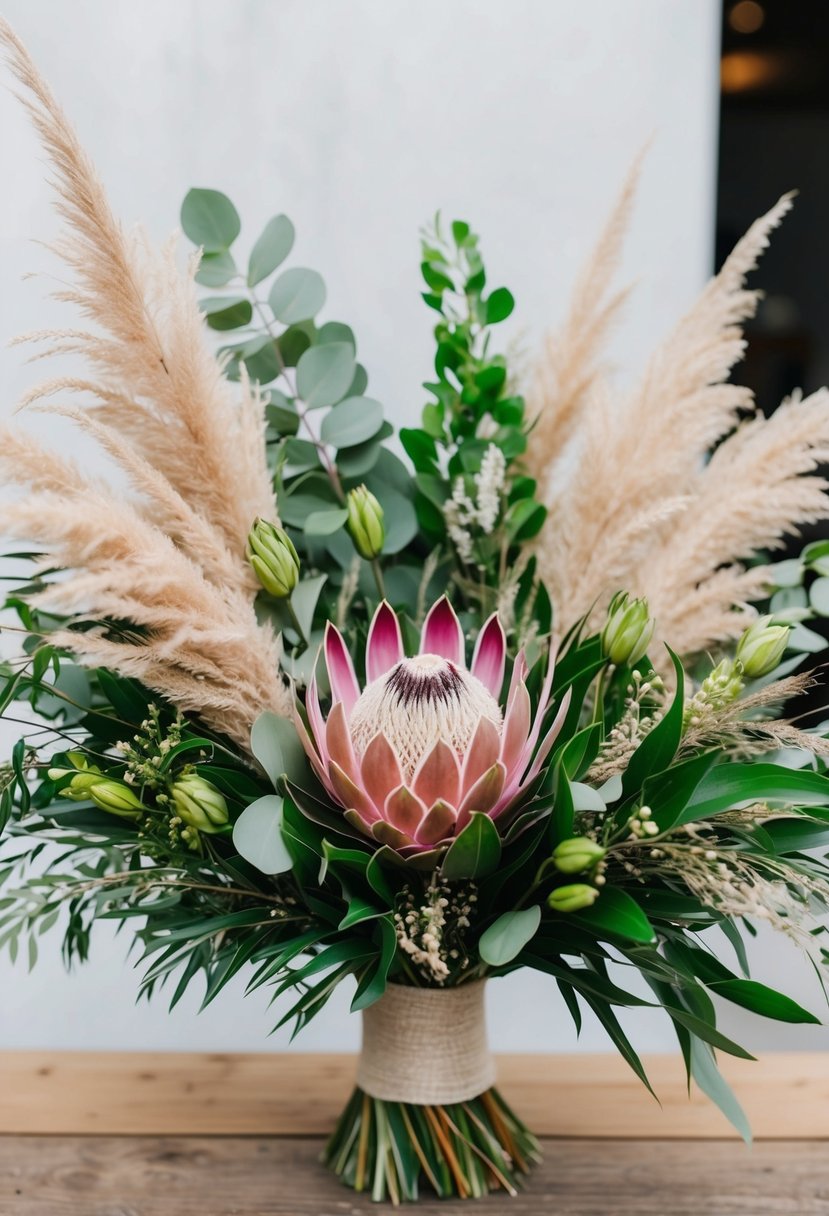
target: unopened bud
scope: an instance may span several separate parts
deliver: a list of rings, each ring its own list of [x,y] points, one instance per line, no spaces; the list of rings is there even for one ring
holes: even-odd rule
[[[94,778],[88,773],[79,773],[72,781],[67,791],[73,799],[77,796],[70,792],[77,783],[79,791],[78,799],[89,799],[100,809],[123,818],[134,819],[139,817],[146,809],[134,793],[125,785],[112,779],[100,777]]]
[[[276,598],[289,597],[297,584],[299,573],[299,560],[296,549],[285,531],[271,523],[257,518],[248,535],[247,558],[261,585],[268,593]]]
[[[578,883],[564,886],[554,889],[548,897],[547,902],[551,910],[563,913],[572,913],[591,906],[599,896],[599,891],[596,887],[586,884]]]
[[[225,798],[215,786],[197,774],[193,773],[182,777],[173,784],[172,796],[178,816],[187,824],[200,831],[210,834],[215,833],[228,823],[229,815]]]
[[[652,639],[655,627],[655,620],[649,616],[648,602],[645,598],[632,599],[625,592],[616,594],[611,602],[606,623],[601,633],[601,645],[604,656],[617,666],[634,664],[644,657]]]
[[[748,628],[739,640],[736,651],[736,660],[741,665],[743,673],[750,679],[760,678],[769,674],[778,666],[788,645],[790,627],[786,625],[771,625],[772,616],[761,617]]]
[[[561,842],[553,852],[553,861],[556,869],[565,874],[577,874],[591,869],[604,858],[606,850],[588,837],[576,837]]]
[[[373,560],[380,555],[385,539],[384,513],[379,501],[365,486],[361,485],[350,491],[347,497],[347,529],[359,554],[366,560]]]

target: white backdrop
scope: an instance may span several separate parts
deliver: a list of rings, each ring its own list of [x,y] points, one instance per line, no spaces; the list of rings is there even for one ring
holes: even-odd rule
[[[430,360],[430,320],[419,298],[417,229],[439,206],[449,218],[466,217],[481,232],[492,283],[506,282],[519,301],[511,333],[528,344],[562,312],[566,293],[635,152],[653,135],[624,274],[641,280],[632,317],[615,345],[622,374],[635,369],[655,340],[689,303],[709,272],[712,244],[719,6],[712,0],[508,0],[348,0],[176,0],[74,0],[5,0],[5,14],[30,47],[96,161],[121,217],[145,222],[159,239],[176,226],[180,200],[191,184],[224,189],[238,204],[250,242],[270,215],[284,209],[297,223],[297,262],[321,269],[329,286],[328,316],[352,323],[376,394],[399,424],[416,419]],[[68,977],[62,972],[54,939],[31,975],[0,957],[0,1044],[4,1047],[258,1049],[287,1047],[287,1031],[265,1039],[274,1019],[261,995],[244,1002],[237,987],[198,1017],[195,992],[169,1017],[162,1002],[135,1007],[135,975],[124,959],[126,944],[99,928],[91,965]],[[55,233],[41,154],[13,97],[0,90],[0,146],[5,182],[0,197],[0,410],[10,412],[20,391],[37,374],[4,342],[20,331],[76,321],[45,298],[49,279],[21,280],[23,272],[53,267],[50,257],[30,241]],[[602,1029],[589,1020],[577,1045],[553,982],[528,975],[490,988],[493,1041],[522,1050],[606,1049]],[[299,1049],[357,1047],[358,1029],[344,990],[298,1041]],[[799,960],[776,941],[755,952],[758,974],[774,981],[782,970],[794,994],[815,1007],[816,992]],[[743,1033],[756,1047],[829,1045],[822,1031],[790,1033],[728,1013],[723,1025]],[[624,1019],[643,1049],[672,1050],[672,1036],[657,1016],[646,1011]]]

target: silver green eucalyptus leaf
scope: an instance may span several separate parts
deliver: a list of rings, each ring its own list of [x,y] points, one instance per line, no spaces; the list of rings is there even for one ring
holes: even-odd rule
[[[292,868],[292,861],[281,832],[283,805],[283,799],[276,795],[267,795],[252,803],[244,810],[234,825],[233,834],[233,844],[240,856],[265,874],[272,875],[287,872]]]
[[[287,257],[293,247],[295,236],[294,226],[287,216],[280,214],[269,220],[250,253],[247,280],[249,286],[253,286],[269,276]]]

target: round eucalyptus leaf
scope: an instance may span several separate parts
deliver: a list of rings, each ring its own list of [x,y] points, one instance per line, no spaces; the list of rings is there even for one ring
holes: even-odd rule
[[[287,216],[280,214],[270,219],[255,244],[250,255],[247,280],[249,285],[253,286],[265,279],[287,258],[294,244],[295,234],[294,226]]]
[[[348,516],[347,509],[336,509],[315,511],[308,515],[304,528],[306,534],[310,536],[327,536],[341,529],[346,523]]]
[[[812,585],[809,591],[809,596],[812,608],[821,616],[829,616],[829,577],[819,577]]]
[[[381,441],[378,432],[378,436],[364,443],[339,449],[337,457],[337,467],[340,474],[344,479],[359,478],[371,471],[378,459],[381,448]]]
[[[541,906],[535,905],[528,908],[511,910],[504,913],[482,934],[479,943],[479,952],[482,959],[491,966],[501,966],[513,960],[535,935],[541,921]]]
[[[311,408],[332,407],[345,396],[354,377],[355,363],[352,347],[347,342],[333,342],[328,344],[313,346],[304,352],[297,363],[297,391],[299,396]]]
[[[239,234],[241,227],[240,218],[231,200],[224,194],[216,190],[195,188],[188,191],[181,208],[181,224],[185,233],[193,243],[202,247],[207,254],[227,250]]]
[[[413,503],[399,492],[384,485],[382,489],[375,491],[383,509],[386,536],[382,551],[385,554],[394,554],[406,548],[418,534],[419,526],[416,512]]]
[[[337,448],[350,447],[363,443],[377,434],[383,423],[383,406],[374,399],[363,397],[349,397],[334,407],[324,418],[321,429],[321,439]]]
[[[238,272],[232,255],[226,250],[214,253],[204,253],[195,276],[195,281],[200,285],[213,288],[225,286]]]
[[[356,355],[356,340],[352,329],[346,323],[331,321],[322,325],[318,330],[317,341],[321,344],[336,342],[346,342],[350,344],[352,350]]]
[[[787,559],[787,560],[775,563],[770,568],[770,575],[776,587],[781,588],[789,588],[801,586],[805,568],[799,559]]]
[[[251,729],[251,751],[274,785],[283,774],[293,782],[301,784],[308,774],[308,761],[292,721],[270,711],[263,711],[256,719]]]
[[[264,874],[272,875],[289,871],[292,867],[292,860],[283,840],[281,828],[282,824],[283,799],[276,795],[267,795],[252,803],[243,811],[233,827],[233,843],[239,855]]]
[[[287,325],[314,317],[324,305],[326,297],[325,283],[317,271],[305,268],[292,268],[279,276],[272,286],[269,295],[269,304],[276,318]]]
[[[347,392],[347,396],[351,397],[364,395],[369,382],[367,372],[364,366],[358,363],[356,366],[354,378]]]

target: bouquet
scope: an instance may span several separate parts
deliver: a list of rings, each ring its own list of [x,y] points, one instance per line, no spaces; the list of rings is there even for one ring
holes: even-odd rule
[[[64,235],[55,247],[71,279],[58,293],[82,318],[80,326],[27,336],[78,365],[30,391],[24,405],[65,419],[104,453],[110,472],[97,476],[16,424],[3,430],[0,463],[11,495],[3,530],[26,547],[9,555],[1,712],[28,725],[0,772],[0,945],[35,962],[42,933],[58,925],[66,964],[88,958],[94,922],[106,918],[132,929],[147,996],[166,988],[172,1006],[196,983],[209,1004],[235,974],[268,991],[299,1032],[345,982],[365,1028],[356,1087],[324,1153],[345,1184],[391,1201],[515,1191],[539,1152],[534,1137],[498,1092],[482,1014],[485,982],[531,967],[552,978],[577,1028],[587,1007],[646,1086],[644,1069],[615,1010],[657,1005],[671,1021],[690,1077],[747,1137],[746,1117],[717,1069],[717,1053],[748,1054],[718,1030],[714,996],[783,1022],[818,1020],[788,997],[750,978],[743,938],[761,921],[793,937],[821,970],[829,869],[816,852],[829,843],[828,740],[786,717],[786,705],[814,681],[804,657],[824,644],[806,622],[827,603],[829,541],[780,563],[768,556],[802,525],[829,517],[827,485],[816,469],[829,458],[829,397],[823,391],[759,418],[745,389],[727,381],[757,296],[743,285],[788,199],[754,225],[624,399],[610,386],[600,349],[626,298],[612,283],[636,175],[634,171],[576,290],[569,315],[520,384],[493,335],[515,305],[507,288],[489,286],[478,238],[466,222],[434,223],[422,236],[421,271],[437,344],[421,425],[395,433],[369,388],[352,328],[325,315],[325,285],[317,271],[290,264],[295,228],[278,214],[241,259],[239,214],[224,193],[195,188],[182,204],[181,225],[196,247],[188,262],[121,227],[76,136],[16,37],[4,24],[1,37],[51,166]],[[624,982],[631,967],[646,983],[635,996]]]

